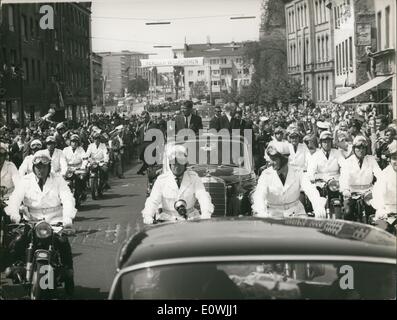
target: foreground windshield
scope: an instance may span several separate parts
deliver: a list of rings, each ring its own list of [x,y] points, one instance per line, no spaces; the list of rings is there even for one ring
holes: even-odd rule
[[[118,294],[117,299],[396,299],[396,265],[390,265],[371,263],[349,262],[338,263],[328,262],[267,262],[263,263],[253,262],[237,263],[201,263],[163,266],[143,269],[125,274],[121,279],[121,284],[118,288]]]
[[[232,141],[225,139],[224,140],[220,139],[219,140],[208,138],[208,140],[202,139],[195,141],[190,141],[183,143],[188,152],[189,165],[219,165],[241,167],[241,168],[250,169],[250,157],[248,148],[242,143],[238,141]]]

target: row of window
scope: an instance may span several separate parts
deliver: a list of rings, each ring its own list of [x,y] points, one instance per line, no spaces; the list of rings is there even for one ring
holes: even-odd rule
[[[330,45],[329,36],[328,34],[324,34],[322,35],[318,35],[317,38],[317,57],[316,61],[318,62],[322,62],[329,61],[331,57],[330,52]]]
[[[296,11],[294,7],[288,10],[287,13],[288,14],[287,27],[288,32],[291,33],[296,32],[294,31],[299,30],[303,27],[307,27],[308,25],[308,9],[306,3],[301,3],[297,5],[296,9]]]
[[[226,58],[222,58],[218,59],[210,59],[210,64],[213,65],[226,64],[228,63],[228,59]],[[234,61],[235,63],[239,63],[239,64],[243,63],[243,59],[241,58],[235,58]],[[233,61],[233,59],[231,59],[229,60]]]
[[[379,51],[381,50],[390,48],[391,21],[390,20],[390,6],[387,6],[383,15],[382,11],[377,12],[377,46]],[[384,20],[383,22],[383,18],[384,16]]]
[[[337,6],[334,6],[334,21],[335,29],[338,29],[345,20],[350,17],[352,13],[351,12],[350,0],[345,0],[344,2]]]
[[[22,59],[23,77],[26,83],[32,82],[30,83],[38,82],[42,80],[46,79],[51,82],[51,76],[59,75],[59,65],[52,63],[46,63],[46,76],[47,77],[43,78],[42,73],[42,65],[40,60],[24,58]]]
[[[330,101],[329,86],[330,85],[329,78],[328,76],[318,76],[317,79],[317,100],[320,101]]]
[[[342,75],[350,72],[351,68],[353,68],[353,41],[352,37],[349,37],[349,39],[346,39],[342,42],[336,45],[336,74],[338,75]]]
[[[232,73],[232,68],[225,68],[227,69],[215,70],[211,70],[211,74],[214,75],[219,75],[224,76],[233,74]],[[240,75],[244,73],[246,75],[250,74],[249,73],[249,69],[247,68],[242,69],[244,70],[237,70],[237,74]],[[204,76],[205,74],[205,70],[198,70],[197,72],[197,76]],[[188,76],[191,77],[193,77],[194,73],[193,69],[188,71]]]
[[[329,13],[327,8],[326,7],[326,0],[318,0],[320,1],[315,1],[315,5],[314,7],[315,13],[314,11],[315,18],[314,16],[315,22],[316,25],[320,24],[325,23],[329,21]]]

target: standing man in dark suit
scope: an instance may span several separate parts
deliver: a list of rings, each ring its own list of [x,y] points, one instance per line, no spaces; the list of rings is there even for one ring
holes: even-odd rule
[[[218,105],[216,106],[215,107],[215,113],[214,117],[210,120],[209,127],[210,129],[214,129],[218,131],[221,129],[221,124],[222,110],[220,106]]]
[[[144,141],[144,139],[146,132],[150,129],[158,129],[158,127],[151,119],[150,115],[148,111],[143,111],[141,114],[142,119],[143,117],[143,122],[140,126],[138,130],[138,142],[140,146],[140,160],[144,162],[142,166],[137,173],[137,174],[144,175],[149,165],[147,163],[144,156],[146,148],[154,141]]]
[[[235,112],[234,118],[232,120],[232,129],[240,129],[240,135],[243,136],[244,134],[244,129],[252,129],[252,127],[250,123],[244,119],[243,118],[243,111],[242,109],[238,107]]]
[[[203,129],[202,121],[201,117],[192,113],[193,109],[193,102],[189,100],[188,100],[183,103],[183,104],[181,108],[181,112],[182,114],[176,117],[175,122],[175,133],[178,134],[179,130],[188,128],[194,131],[196,135],[198,135],[200,129]]]
[[[236,120],[234,117],[234,111],[235,111],[232,105],[230,104],[225,104],[224,109],[224,114],[220,119],[220,128],[223,129],[228,129],[231,134],[232,130],[233,129],[238,129],[237,125]]]

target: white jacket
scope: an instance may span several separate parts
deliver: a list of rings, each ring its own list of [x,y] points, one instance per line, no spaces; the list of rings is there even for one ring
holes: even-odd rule
[[[373,190],[373,199],[372,204],[376,211],[376,216],[377,218],[389,213],[397,213],[397,199],[396,195],[397,181],[397,174],[391,165],[388,165],[381,173],[379,177],[374,185]]]
[[[62,150],[55,148],[55,149],[51,158],[51,171],[55,173],[58,173],[62,175],[65,175],[67,170],[67,164],[65,156]]]
[[[339,179],[340,174],[340,170],[345,160],[344,157],[340,151],[332,148],[330,152],[328,160],[323,149],[319,149],[313,154],[309,160],[308,165],[307,171],[309,179],[312,180],[319,179],[328,180],[332,178]]]
[[[177,212],[174,208],[174,203],[178,200],[182,199],[186,201],[187,205],[187,212],[198,213],[194,206],[197,199],[200,205],[201,213],[201,218],[210,218],[214,210],[210,194],[206,190],[199,176],[193,171],[187,170],[185,172],[179,190],[173,173],[169,171],[159,176],[155,182],[150,195],[146,201],[145,206],[142,212],[144,218],[153,218],[153,217],[161,206],[164,213],[177,217],[179,216]]]
[[[289,147],[290,153],[288,160],[289,160],[289,165],[303,170],[307,170],[308,162],[311,157],[311,155],[310,151],[306,145],[307,144],[300,143],[298,144],[296,154],[293,145],[290,143],[288,143]]]
[[[98,147],[97,147],[95,143],[91,143],[88,147],[87,151],[86,152],[86,156],[89,160],[90,158],[98,162],[103,161],[107,163],[109,161],[109,157],[108,150],[105,144],[104,143],[100,143]]]
[[[27,217],[26,215],[27,220],[41,220],[44,218],[48,223],[53,224],[60,222],[66,224],[70,223],[75,216],[77,211],[75,208],[75,200],[65,180],[58,174],[51,173],[47,179],[42,192],[39,186],[36,175],[34,173],[30,173],[22,178],[20,182],[16,187],[13,193],[11,194],[8,205],[5,209],[5,213],[11,217],[17,217],[19,214],[19,209],[22,202],[28,208]]]
[[[381,170],[374,156],[370,155],[366,155],[363,160],[363,164],[360,170],[358,158],[354,154],[345,160],[344,164],[341,169],[340,184],[340,188],[341,192],[348,190],[351,192],[358,192],[363,193],[371,189],[374,176],[377,178],[381,175]]]
[[[0,182],[0,186],[8,188],[6,193],[4,197],[8,197],[12,192],[16,186],[20,181],[21,177],[14,163],[13,163],[9,161],[5,161],[2,168],[1,169]]]
[[[33,162],[33,156],[35,155],[29,155],[25,157],[21,165],[18,170],[20,175],[21,176],[23,177],[25,175],[33,172],[33,165],[32,160]]]
[[[63,149],[63,153],[65,157],[68,166],[75,168],[79,168],[84,167],[85,163],[84,159],[86,154],[83,148],[78,146],[74,152],[71,146],[70,146]]]
[[[284,186],[277,173],[277,171],[270,167],[263,171],[258,181],[258,183],[252,197],[252,208],[255,214],[260,217],[274,217],[281,218],[291,216],[292,214],[299,215],[306,215],[305,209],[299,199],[301,191],[304,191],[313,205],[314,212],[317,214],[324,214],[325,210],[325,205],[326,199],[320,197],[319,193],[315,186],[311,183],[306,174],[302,170],[289,166],[286,180]]]

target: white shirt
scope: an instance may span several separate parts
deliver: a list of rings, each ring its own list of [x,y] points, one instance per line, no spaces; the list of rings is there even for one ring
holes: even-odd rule
[[[21,165],[18,170],[21,177],[22,176],[23,176],[32,172],[33,172],[33,156],[35,155],[29,155],[25,157]]]
[[[373,199],[372,204],[376,210],[376,217],[379,217],[385,214],[392,213],[397,213],[397,199],[396,195],[397,181],[397,174],[391,165],[388,165],[381,173],[379,177],[374,185],[373,190]]]
[[[303,170],[307,170],[308,162],[311,157],[311,155],[310,151],[306,145],[307,144],[299,143],[297,147],[297,151],[295,152],[294,146],[290,143],[288,143],[289,145],[290,154],[288,159],[291,166],[296,167]]]
[[[362,166],[360,169],[358,159],[354,154],[345,160],[344,164],[341,169],[340,184],[340,191],[348,190],[351,192],[366,192],[372,188],[372,183],[374,176],[377,178],[381,175],[381,170],[374,156],[368,155],[364,157]]]
[[[258,216],[263,217],[271,216],[281,218],[292,214],[305,215],[305,210],[302,204],[299,200],[300,192],[304,191],[313,205],[314,212],[325,211],[324,207],[326,199],[320,197],[319,193],[315,186],[311,183],[306,174],[302,170],[289,166],[285,184],[283,185],[276,171],[271,167],[264,170],[258,180],[258,183],[252,197],[252,209]]]
[[[43,187],[43,192],[38,185],[36,174],[30,173],[22,178],[20,182],[16,187],[13,193],[11,194],[8,205],[5,209],[6,214],[10,216],[19,216],[19,209],[22,202],[29,210],[34,210],[34,212],[27,212],[26,218],[29,220],[40,220],[44,218],[48,223],[53,224],[61,222],[65,224],[71,221],[75,216],[77,211],[75,208],[75,200],[65,180],[58,174],[50,173]],[[35,212],[45,208],[55,208],[61,206],[60,209],[52,212]]]
[[[65,157],[68,166],[70,166],[76,168],[81,168],[83,165],[83,160],[85,156],[85,152],[83,148],[79,146],[76,148],[74,152],[71,146],[70,146],[63,149],[63,153]]]
[[[319,179],[328,180],[332,178],[339,179],[340,170],[345,160],[342,154],[339,150],[331,148],[328,160],[325,153],[324,149],[318,149],[311,157],[308,162],[308,166],[307,171],[309,179],[312,180]]]
[[[86,157],[90,159],[90,158],[98,162],[102,161],[107,162],[109,161],[109,157],[107,148],[105,144],[104,143],[100,143],[98,147],[97,146],[95,143],[91,143],[88,148],[86,153]]]
[[[62,150],[55,148],[51,158],[51,171],[55,173],[59,173],[62,175],[66,174],[67,168],[67,162],[64,154]],[[49,151],[47,149],[48,153],[49,155]]]
[[[1,169],[0,182],[0,186],[8,188],[7,189],[7,191],[5,195],[7,197],[11,194],[15,187],[20,181],[20,175],[17,168],[16,168],[15,164],[9,161],[5,161]]]
[[[174,203],[178,200],[182,199],[186,201],[187,205],[187,210],[197,211],[194,207],[197,199],[199,203],[201,211],[201,218],[210,218],[214,209],[210,195],[206,190],[200,178],[196,172],[188,170],[184,174],[180,187],[179,189],[173,173],[169,171],[160,175],[155,182],[150,195],[146,201],[145,206],[142,212],[144,217],[153,218],[160,207],[162,207],[163,212],[173,216],[178,216],[178,214],[174,207]]]

